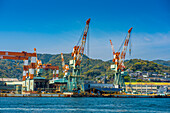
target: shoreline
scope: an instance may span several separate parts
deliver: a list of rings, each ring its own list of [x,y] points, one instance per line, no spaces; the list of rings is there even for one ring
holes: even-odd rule
[[[74,97],[72,98],[81,97],[96,97],[101,98],[99,97],[106,98],[170,98],[170,96],[168,95],[142,95],[140,94],[141,95],[137,94],[139,95],[129,94],[125,95],[127,94],[111,94],[107,95],[109,94],[105,95],[78,95],[62,94],[0,94],[0,97]]]

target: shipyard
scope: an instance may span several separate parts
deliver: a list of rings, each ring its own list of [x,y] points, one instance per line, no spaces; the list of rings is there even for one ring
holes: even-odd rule
[[[131,34],[132,28],[129,29],[126,37],[123,43],[122,51],[115,52],[113,44],[110,39],[110,44],[112,49],[113,59],[110,68],[113,72],[114,77],[114,81],[111,85],[105,82],[103,83],[97,83],[97,81],[93,81],[85,80],[83,75],[80,74],[82,70],[80,65],[83,57],[86,43],[86,39],[88,35],[89,25],[91,20],[90,18],[86,21],[86,25],[83,33],[79,40],[79,45],[74,46],[73,50],[71,54],[72,58],[69,62],[69,65],[65,64],[63,53],[61,53],[62,69],[64,76],[61,78],[59,78],[59,66],[55,66],[50,64],[43,64],[41,60],[37,56],[36,48],[34,48],[34,52],[28,53],[24,51],[20,52],[0,51],[0,59],[21,60],[23,61],[23,72],[22,81],[15,79],[5,78],[1,78],[1,85],[0,89],[1,93],[0,96],[3,97],[61,97],[103,97],[136,98],[150,98],[163,97],[167,98],[170,97],[170,83],[145,83],[139,82],[141,83],[125,82],[123,78],[129,74],[124,68],[125,68],[124,62],[128,45],[129,45]],[[41,76],[44,70],[52,70],[53,75],[53,79],[47,79]],[[129,52],[131,55],[131,47],[129,47]]]
[[[170,113],[170,20],[169,0],[78,0],[0,0],[0,91],[0,113],[46,113],[136,113]]]

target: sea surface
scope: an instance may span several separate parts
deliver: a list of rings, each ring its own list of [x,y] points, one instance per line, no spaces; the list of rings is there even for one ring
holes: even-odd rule
[[[29,112],[38,113],[45,112],[52,113],[50,112],[57,113],[106,113],[112,112],[133,113],[170,113],[170,98],[91,98],[93,97],[85,98],[68,98],[48,97],[0,97],[0,113],[7,112],[5,113],[14,112]]]

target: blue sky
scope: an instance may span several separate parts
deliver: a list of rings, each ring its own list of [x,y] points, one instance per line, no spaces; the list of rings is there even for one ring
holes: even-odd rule
[[[109,60],[113,58],[109,41],[111,39],[116,51],[119,48],[126,35],[129,28],[134,27],[131,35],[132,41],[132,54],[131,58],[127,53],[126,59],[135,58],[139,58],[149,60],[159,59],[170,60],[170,4],[169,0],[45,0],[0,0],[0,38],[1,42],[0,46],[0,50],[15,51],[22,51],[33,52],[33,47],[37,48],[37,52],[40,53],[58,54],[62,52],[65,53],[70,53],[72,49],[77,42],[85,26],[85,23],[88,18],[91,18],[89,34],[90,57],[93,58],[105,60]]]

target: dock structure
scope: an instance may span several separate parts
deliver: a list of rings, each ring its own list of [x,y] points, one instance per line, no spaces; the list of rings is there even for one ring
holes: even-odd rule
[[[170,98],[170,95],[163,95],[149,94],[150,95],[142,94],[83,94],[85,93],[81,94],[67,93],[48,94],[12,94],[4,93],[0,93],[0,97],[98,97],[102,98],[100,97],[105,98]]]
[[[125,82],[126,88],[126,92],[122,92],[122,89],[114,88],[113,84],[101,84],[88,82],[86,83],[85,81],[85,92],[66,92],[68,91],[61,89],[65,86],[66,89],[67,85],[67,81],[63,79],[59,79],[47,82],[46,79],[42,79],[37,77],[34,77],[34,83],[32,83],[34,87],[33,91],[26,91],[22,92],[22,82],[18,81],[19,80],[12,81],[9,79],[4,79],[3,83],[1,81],[1,89],[4,88],[6,88],[7,91],[13,91],[9,93],[7,92],[3,92],[5,89],[1,90],[0,95],[0,97],[100,97],[119,98],[169,98],[170,96],[170,94],[164,92],[165,90],[162,91],[162,93],[158,94],[159,91],[158,91],[161,87],[165,87],[169,88],[166,90],[169,90],[170,88],[170,83],[158,83],[153,82],[149,83],[139,82]],[[42,86],[43,83],[47,83],[43,85],[50,85],[48,86],[44,86],[40,89],[38,89],[36,88]],[[2,86],[4,85],[2,84],[6,84],[6,86]]]

